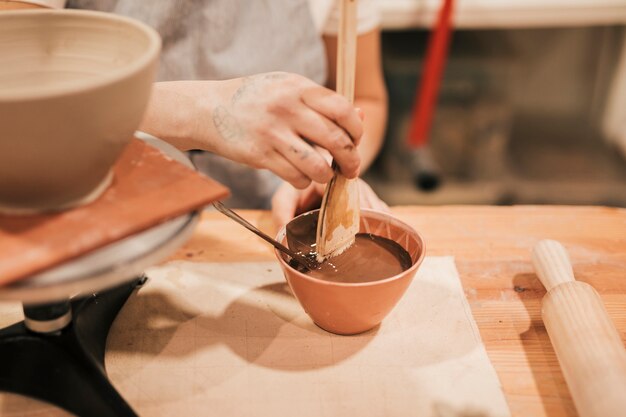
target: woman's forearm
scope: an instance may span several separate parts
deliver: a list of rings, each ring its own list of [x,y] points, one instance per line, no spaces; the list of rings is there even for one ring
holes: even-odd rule
[[[269,169],[298,188],[305,188],[312,180],[323,183],[331,179],[333,173],[330,166],[312,145],[316,145],[328,150],[346,176],[352,178],[358,174],[360,158],[352,139],[362,137],[363,125],[356,110],[346,99],[300,75],[277,72],[221,81],[181,81],[156,83],[140,129],[163,139],[183,150],[194,149],[206,150],[255,168]]]
[[[358,147],[359,153],[361,157],[361,165],[360,172],[363,173],[369,168],[377,156],[383,144],[387,118],[387,104],[386,100],[380,99],[363,99],[355,100],[355,106],[363,110],[364,116],[364,132],[361,139],[361,143]]]
[[[217,82],[206,81],[200,82],[192,81],[155,82],[147,109],[140,127],[141,130],[167,141],[181,150],[200,149],[216,151],[214,142],[217,133],[212,123],[207,123],[204,119],[211,116],[212,106],[208,103],[209,97],[215,97],[221,95],[224,89],[219,86]],[[206,108],[204,114],[200,111],[202,107]]]

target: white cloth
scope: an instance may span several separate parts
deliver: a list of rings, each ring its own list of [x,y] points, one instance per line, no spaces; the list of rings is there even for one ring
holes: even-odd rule
[[[209,263],[177,261],[149,269],[146,273],[150,279],[127,304],[116,321],[109,338],[106,365],[112,380],[139,414],[152,416],[213,414],[227,416],[360,416],[428,417],[461,416],[508,417],[510,413],[496,373],[488,357],[465,295],[452,257],[427,257],[404,296],[378,329],[351,337],[330,334],[316,327],[292,295],[276,262]]]
[[[337,336],[324,332],[314,325],[290,293],[276,262],[209,263],[176,261],[146,270],[150,279],[126,304],[113,325],[107,342],[106,367],[109,376],[122,395],[141,416],[274,416],[323,417],[344,416],[445,417],[456,416],[509,417],[510,413],[497,376],[489,360],[451,257],[427,257],[402,299],[378,329],[356,336]],[[67,416],[51,405],[0,391],[0,408],[9,416]],[[21,312],[19,305],[0,304],[0,325],[18,321]],[[222,236],[224,245],[238,245],[237,237]]]

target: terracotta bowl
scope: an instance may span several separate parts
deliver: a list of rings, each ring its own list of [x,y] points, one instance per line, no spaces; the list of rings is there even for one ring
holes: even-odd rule
[[[410,226],[386,213],[362,209],[361,214],[360,232],[370,233],[396,241],[409,252],[413,265],[402,273],[383,280],[359,283],[343,283],[331,282],[311,277],[300,272],[290,266],[286,256],[279,252],[275,252],[286,279],[293,293],[306,312],[319,327],[336,334],[356,334],[372,329],[382,321],[398,302],[408,287],[424,257],[424,244],[420,235]],[[317,223],[318,210],[297,216],[293,221],[301,221],[305,215],[312,219],[312,225]],[[277,236],[277,241],[287,244],[286,228],[282,227]]]
[[[110,169],[140,123],[148,101],[155,73],[161,42],[157,33],[145,25],[130,19],[106,13],[64,10],[0,12],[0,212],[23,213],[62,209],[95,199],[111,181]]]

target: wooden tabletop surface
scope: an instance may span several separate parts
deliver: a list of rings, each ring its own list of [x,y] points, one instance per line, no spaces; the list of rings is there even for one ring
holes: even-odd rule
[[[622,338],[626,341],[626,209],[594,207],[517,206],[507,207],[455,206],[451,207],[397,207],[392,210],[400,218],[410,224],[424,236],[428,256],[454,255],[464,289],[490,358],[500,379],[513,416],[525,417],[546,416],[556,417],[577,415],[540,315],[540,304],[545,291],[534,273],[530,260],[531,247],[540,239],[549,238],[561,241],[569,251],[577,279],[589,283],[597,289]],[[219,213],[206,213],[192,239],[174,255],[173,259],[216,262],[274,260],[271,247]],[[267,232],[274,233],[269,211],[240,211],[242,215]]]

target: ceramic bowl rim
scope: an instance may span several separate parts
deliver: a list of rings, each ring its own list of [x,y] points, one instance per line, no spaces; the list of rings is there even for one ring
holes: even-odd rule
[[[372,281],[352,283],[327,281],[304,274],[291,267],[284,259],[281,252],[274,248],[274,252],[279,262],[292,271],[298,278],[306,280],[315,284],[336,287],[345,287],[349,288],[362,287],[371,287],[387,283],[398,280],[406,276],[413,276],[418,268],[422,263],[425,256],[426,249],[422,235],[414,228],[391,213],[378,210],[360,208],[361,212],[370,213],[387,217],[391,217],[406,228],[415,232],[417,239],[420,244],[421,250],[418,257],[411,267],[400,273],[384,279]],[[275,239],[281,243],[286,235],[286,224],[279,229]],[[296,217],[308,215],[320,210],[316,209],[301,214]]]
[[[31,17],[44,21],[45,19],[65,16],[75,20],[97,20],[120,23],[136,30],[146,36],[148,43],[148,47],[132,59],[130,63],[122,68],[116,69],[93,80],[85,80],[69,86],[61,86],[43,92],[39,92],[31,87],[22,91],[7,93],[0,92],[0,103],[4,102],[38,100],[62,97],[78,93],[83,93],[111,85],[130,77],[140,72],[150,64],[153,60],[158,58],[161,48],[161,38],[155,30],[138,20],[105,12],[82,10],[62,9],[64,10],[22,10],[0,13],[0,22],[5,19],[9,20],[16,17]]]

